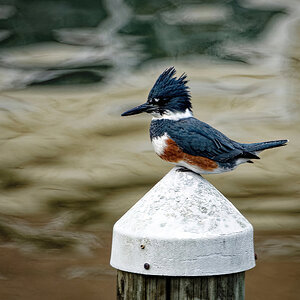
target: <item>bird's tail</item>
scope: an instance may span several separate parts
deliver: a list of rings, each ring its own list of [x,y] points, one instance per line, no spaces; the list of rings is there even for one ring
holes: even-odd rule
[[[288,140],[278,140],[274,141],[262,142],[258,143],[244,144],[244,146],[247,150],[248,152],[257,154],[262,151],[268,149],[283,146],[287,144],[288,142]]]

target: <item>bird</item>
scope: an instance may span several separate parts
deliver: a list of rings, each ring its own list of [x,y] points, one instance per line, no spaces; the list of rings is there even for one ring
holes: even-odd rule
[[[152,120],[150,126],[150,138],[156,154],[165,161],[175,164],[183,171],[191,171],[198,174],[216,174],[234,170],[239,165],[245,163],[253,163],[253,160],[260,159],[259,154],[262,150],[283,146],[289,143],[287,139],[253,143],[239,143],[229,138],[224,134],[206,123],[199,120],[193,116],[190,89],[188,85],[187,75],[184,72],[181,76],[176,77],[176,70],[173,66],[166,69],[158,78],[149,93],[146,103],[133,108],[121,114],[121,116],[128,116],[138,114],[145,112],[152,115]]]

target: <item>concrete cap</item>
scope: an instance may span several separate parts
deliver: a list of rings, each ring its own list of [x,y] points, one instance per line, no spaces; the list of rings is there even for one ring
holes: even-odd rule
[[[192,172],[178,172],[175,167],[160,181],[120,219],[114,224],[111,260],[111,264],[114,268],[124,271],[141,274],[173,276],[203,276],[235,273],[247,270],[255,266],[253,243],[253,227],[241,214],[218,190],[202,177]]]

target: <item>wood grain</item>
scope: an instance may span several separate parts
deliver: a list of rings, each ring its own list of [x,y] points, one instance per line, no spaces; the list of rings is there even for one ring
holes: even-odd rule
[[[244,289],[245,272],[224,275],[201,277],[182,277],[160,276],[152,276],[130,273],[118,270],[117,281],[117,299],[120,300],[243,300],[245,296]]]

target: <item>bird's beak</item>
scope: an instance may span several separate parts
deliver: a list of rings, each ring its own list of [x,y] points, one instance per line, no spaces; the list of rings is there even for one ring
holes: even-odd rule
[[[120,115],[122,116],[126,116],[138,114],[145,112],[150,112],[152,108],[152,105],[148,104],[149,103],[145,103],[143,104],[138,106],[125,112]]]

